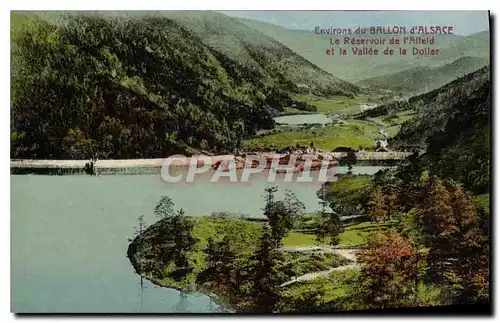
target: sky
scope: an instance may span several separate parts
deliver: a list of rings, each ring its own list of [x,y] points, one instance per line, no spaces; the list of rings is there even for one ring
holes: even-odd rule
[[[372,26],[388,26],[441,25],[453,25],[455,34],[466,35],[489,29],[488,11],[221,11],[227,15],[252,19],[265,21],[291,29],[297,29],[312,30],[317,26],[324,28],[331,26],[337,28],[349,28],[361,26],[367,27]]]

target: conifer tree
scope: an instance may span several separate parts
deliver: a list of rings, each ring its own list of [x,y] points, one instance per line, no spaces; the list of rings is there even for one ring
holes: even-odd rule
[[[275,201],[274,195],[277,191],[277,187],[271,187],[265,189],[265,205],[263,209],[265,216],[269,219],[269,223],[271,230],[271,236],[277,248],[281,245],[281,241],[288,231],[293,228],[294,223],[297,217],[303,214],[304,210],[304,204],[298,200],[294,194],[290,191],[285,192],[285,199],[282,201]]]
[[[419,214],[425,236],[429,247],[428,263],[429,267],[428,276],[435,281],[446,284],[452,291],[452,298],[461,302],[467,302],[479,297],[489,287],[483,283],[488,266],[488,254],[487,231],[475,205],[470,198],[457,183],[450,180],[443,181],[436,179],[429,183]]]
[[[252,290],[252,296],[254,299],[254,311],[260,313],[270,313],[274,311],[276,305],[279,300],[279,285],[285,281],[285,278],[283,274],[279,269],[280,262],[283,260],[280,252],[276,247],[276,245],[271,233],[271,229],[267,228],[261,238],[259,246],[252,258],[253,263],[252,274],[253,287]]]
[[[359,261],[362,265],[361,274],[359,280],[361,290],[359,292],[365,304],[370,308],[386,308],[409,305],[414,302],[416,293],[414,280],[417,274],[416,254],[409,240],[406,239],[397,232],[393,230],[386,234],[379,233],[372,237],[368,244],[368,248],[363,250],[359,256]]]
[[[330,244],[334,245],[338,244],[339,240],[338,236],[343,230],[339,215],[333,212],[327,212],[328,201],[326,199],[326,188],[327,187],[323,186],[318,194],[321,198],[320,202],[321,211],[317,218],[315,226],[316,239],[319,243],[324,242],[327,237],[330,238]]]
[[[368,213],[374,221],[381,221],[386,220],[388,215],[385,197],[380,186],[375,186],[371,194],[371,197],[367,204],[368,208]]]
[[[174,248],[174,260],[176,265],[180,267],[185,267],[189,265],[185,252],[191,250],[197,242],[196,238],[192,236],[192,230],[194,226],[193,221],[189,218],[185,216],[185,212],[181,208],[170,220],[171,233],[173,234]]]
[[[172,200],[169,196],[163,196],[158,203],[155,208],[154,212],[157,218],[161,219],[173,216],[174,214],[174,204]]]
[[[236,257],[234,252],[231,248],[228,236],[226,235],[220,242],[216,242],[211,238],[209,238],[207,246],[204,252],[207,257],[207,267],[201,275],[204,280],[208,280],[215,281],[219,284],[232,287],[235,283],[234,279],[236,266],[235,265]]]

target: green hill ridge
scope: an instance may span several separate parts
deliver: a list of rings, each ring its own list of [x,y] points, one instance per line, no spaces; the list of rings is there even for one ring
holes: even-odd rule
[[[251,137],[260,129],[271,128],[274,123],[272,117],[282,110],[283,102],[293,94],[340,95],[351,96],[358,91],[358,87],[334,77],[275,41],[222,14],[210,12],[70,12],[27,13],[13,12],[11,18],[11,90],[12,94],[11,123],[11,158],[139,158],[162,157],[177,153],[191,154],[200,152],[217,153],[231,152],[240,145],[243,139]]]
[[[357,85],[389,90],[406,95],[424,93],[440,87],[450,82],[459,77],[474,71],[490,63],[487,58],[464,56],[446,65],[438,67],[421,66],[412,68],[391,74],[379,76],[363,80],[357,83]]]

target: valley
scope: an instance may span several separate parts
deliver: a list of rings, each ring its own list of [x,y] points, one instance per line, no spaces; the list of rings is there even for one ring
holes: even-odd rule
[[[323,313],[403,308],[428,308],[456,304],[489,304],[491,150],[490,30],[464,34],[435,34],[430,52],[422,40],[416,55],[392,57],[370,46],[384,41],[378,34],[347,38],[334,29],[303,30],[211,11],[11,12],[11,120],[10,141],[11,203],[11,310],[17,313],[178,313]],[[280,165],[298,156],[293,173],[303,172],[307,155],[313,156],[315,174],[326,155],[330,172],[326,181],[289,181],[281,170],[270,180],[271,158],[278,156]],[[263,156],[267,165],[248,182],[213,176],[226,158],[234,159],[239,176],[246,156]],[[171,171],[181,179],[177,182],[166,181],[161,170],[167,156],[184,155]],[[214,163],[191,182],[186,180],[190,164],[202,169],[197,156],[206,155]],[[342,55],[330,46],[346,42],[351,55]],[[392,35],[403,43],[405,35]]]

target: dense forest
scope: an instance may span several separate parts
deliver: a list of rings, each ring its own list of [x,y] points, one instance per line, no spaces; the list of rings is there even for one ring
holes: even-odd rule
[[[485,203],[483,199],[484,195],[477,196],[460,184],[460,174],[437,172],[417,158],[410,158],[405,164],[399,167],[378,172],[373,178],[354,188],[349,185],[352,179],[345,179],[343,184],[326,184],[327,198],[333,210],[342,215],[347,214],[355,205],[358,212],[363,214],[373,221],[390,224],[390,230],[374,234],[369,238],[365,248],[358,255],[362,265],[359,277],[352,286],[353,292],[348,294],[343,301],[368,309],[434,305],[465,304],[489,302],[490,215],[487,194]],[[328,307],[336,304],[326,303],[316,307],[315,311],[327,311]],[[485,185],[489,186],[489,179]]]
[[[253,136],[257,130],[272,128],[272,119],[292,93],[303,93],[352,95],[358,92],[358,87],[339,80],[305,60],[277,42],[221,14],[185,12],[180,15],[172,13],[129,14],[65,13],[13,13],[11,19],[11,158],[83,159],[92,157],[103,158],[133,158],[162,157],[175,153],[191,154],[198,152],[219,153],[230,152],[239,147],[243,139]],[[233,38],[226,37],[233,31]]]
[[[491,154],[490,143],[491,86],[489,65],[474,72],[459,78],[433,91],[412,97],[407,100],[392,101],[360,114],[359,118],[392,116],[404,111],[413,111],[415,115],[403,123],[400,130],[395,137],[390,139],[390,144],[394,149],[415,150],[424,153],[419,163],[424,163],[430,169],[439,176],[451,177],[460,182],[466,188],[478,194],[487,193],[489,189],[490,165]]]
[[[410,148],[418,148],[427,147],[422,160],[428,168],[441,177],[450,177],[463,184],[465,188],[479,194],[489,192],[490,165],[491,154],[490,143],[491,86],[489,66],[465,76],[439,89],[428,93],[410,101],[410,108],[417,111],[417,116],[403,123],[400,131],[391,142],[397,147]]]

